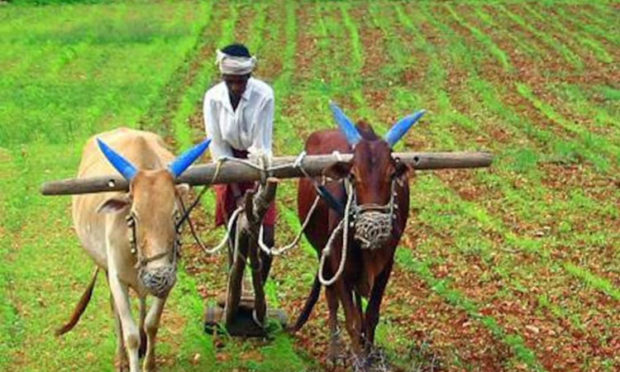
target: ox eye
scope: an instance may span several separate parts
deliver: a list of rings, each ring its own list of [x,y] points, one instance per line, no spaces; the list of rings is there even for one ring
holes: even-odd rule
[[[355,173],[351,172],[350,174],[349,172],[348,178],[351,183],[358,183],[359,178]]]

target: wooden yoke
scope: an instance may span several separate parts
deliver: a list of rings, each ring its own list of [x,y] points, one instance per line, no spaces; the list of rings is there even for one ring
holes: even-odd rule
[[[257,193],[247,191],[244,197],[244,209],[239,215],[236,226],[236,239],[232,265],[230,269],[226,304],[225,309],[225,324],[228,329],[236,319],[241,299],[243,275],[247,259],[249,258],[252,275],[252,281],[254,292],[254,320],[264,327],[266,312],[266,302],[261,273],[261,264],[259,256],[259,232],[264,216],[275,197],[278,179],[274,178],[268,178],[265,186],[261,185]]]
[[[405,153],[396,153],[392,155],[415,170],[451,169],[488,167],[492,162],[493,156],[489,153],[483,152],[409,152]],[[252,182],[261,180],[262,171],[253,167],[231,161],[223,163],[219,169],[216,163],[193,166],[174,181],[178,183],[186,183],[190,185],[202,185],[244,182]],[[43,185],[41,192],[45,195],[62,195],[117,191],[128,191],[128,182],[123,178],[116,175],[79,179],[70,179],[48,182]],[[351,161],[352,154],[329,154],[327,155],[309,155],[304,158],[303,163],[304,172],[299,168],[293,165],[298,158],[293,156],[278,157],[272,158],[272,166],[278,167],[269,172],[278,179],[297,178],[311,176],[320,176],[326,168],[339,161]]]

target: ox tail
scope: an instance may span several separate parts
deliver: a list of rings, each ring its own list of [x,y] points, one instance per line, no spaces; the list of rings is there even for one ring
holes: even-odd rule
[[[289,331],[292,333],[296,332],[301,329],[308,319],[310,314],[318,299],[320,294],[321,286],[320,282],[318,278],[318,272],[316,273],[310,295],[308,297],[301,313],[293,326],[289,327]]]
[[[70,319],[67,323],[60,328],[56,330],[55,334],[58,336],[62,335],[70,331],[76,325],[87,306],[90,301],[99,269],[98,265],[93,274],[90,282],[88,286],[82,295],[80,300],[76,306]]]

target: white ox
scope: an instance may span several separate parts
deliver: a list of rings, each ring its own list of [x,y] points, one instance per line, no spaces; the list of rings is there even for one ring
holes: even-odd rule
[[[118,340],[117,361],[121,370],[125,369],[128,363],[131,371],[139,371],[139,358],[146,353],[143,368],[148,371],[155,369],[154,345],[160,319],[166,299],[176,280],[176,268],[181,210],[180,199],[188,190],[187,185],[175,185],[175,179],[207,149],[210,141],[206,140],[177,158],[166,149],[161,138],[153,133],[123,128],[92,137],[86,144],[77,178],[97,177],[112,174],[117,170],[131,183],[129,193],[113,192],[74,196],[72,210],[75,228],[83,246],[95,262],[97,267],[89,285],[73,313],[71,320],[56,333],[64,334],[74,327],[89,301],[99,269],[105,270],[110,289],[112,305],[115,315]],[[133,288],[140,300],[140,319],[138,328],[132,318],[128,288]],[[146,313],[146,297],[149,293],[154,296],[152,307]],[[111,149],[116,148],[123,156]]]

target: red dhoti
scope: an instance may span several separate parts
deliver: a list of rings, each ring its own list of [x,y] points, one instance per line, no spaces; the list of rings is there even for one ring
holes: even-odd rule
[[[232,189],[231,184],[213,185],[216,196],[216,206],[215,221],[216,227],[226,224],[228,219],[236,209],[237,207]],[[263,224],[267,226],[272,226],[275,224],[276,216],[276,211],[275,202],[273,200],[264,216]],[[237,184],[243,196],[247,190],[253,190],[257,189],[257,184],[253,182],[241,182]],[[233,149],[233,157],[247,159],[248,155],[248,151],[237,150]]]

